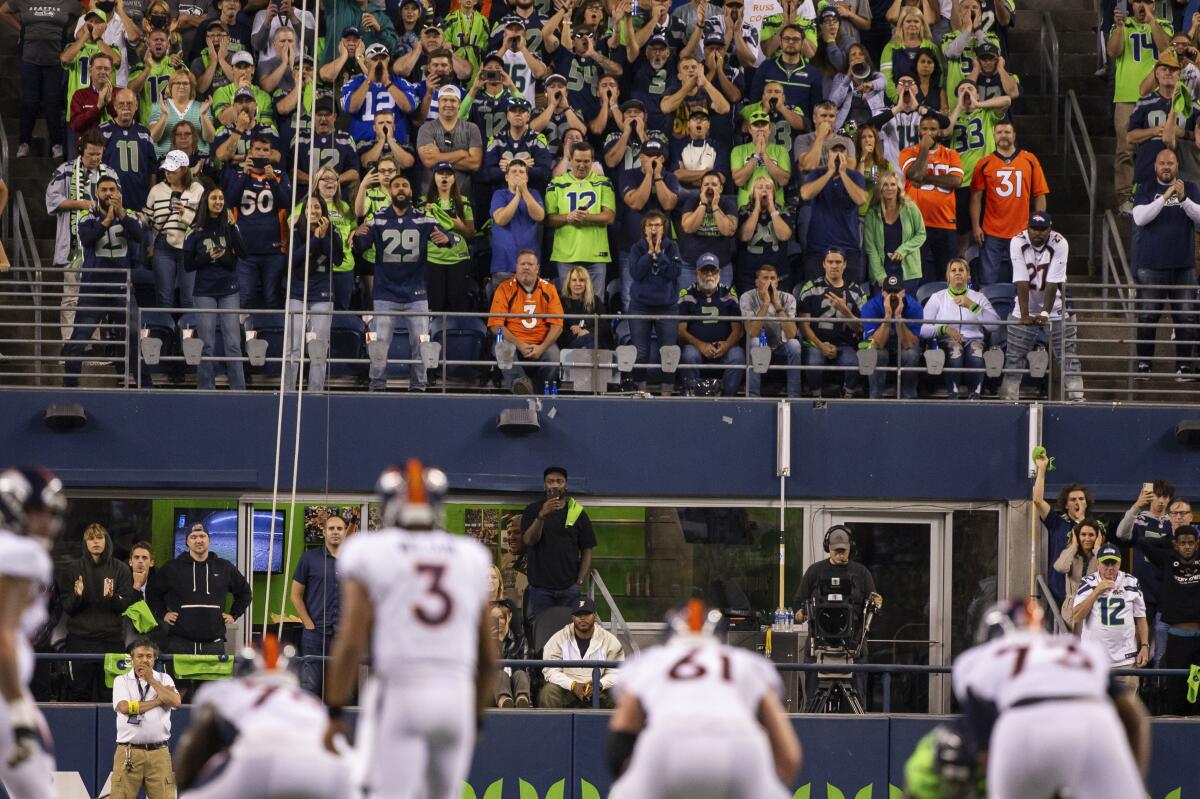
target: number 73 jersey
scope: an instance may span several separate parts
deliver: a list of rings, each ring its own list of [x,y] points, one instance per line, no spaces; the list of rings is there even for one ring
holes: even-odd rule
[[[648,650],[627,662],[620,670],[616,691],[622,694],[629,693],[638,699],[648,719],[648,727],[678,719],[719,719],[755,722],[763,697],[769,692],[782,696],[782,681],[773,665],[757,653],[711,641],[683,638]]]
[[[969,697],[976,701],[992,703],[1000,714],[1022,700],[1044,698],[1106,698],[1110,680],[1110,659],[1105,649],[1095,641],[1081,640],[1069,635],[1053,636],[1037,632],[1021,631],[988,642],[964,652],[953,665],[952,684],[956,699],[965,704]]]
[[[440,531],[413,531],[391,528],[382,531],[355,535],[348,540],[338,558],[339,579],[356,581],[366,589],[372,604],[371,654],[373,671],[387,680],[417,675],[456,676],[470,680],[474,678],[482,612],[488,596],[491,558],[485,547],[473,539]]]

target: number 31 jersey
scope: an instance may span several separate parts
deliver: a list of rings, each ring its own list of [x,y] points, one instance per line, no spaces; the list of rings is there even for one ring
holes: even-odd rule
[[[1080,697],[1101,699],[1107,696],[1110,679],[1108,654],[1100,644],[1066,635],[1056,636],[1024,631],[999,638],[971,649],[961,655],[953,666],[952,680],[954,693],[960,702],[967,702],[968,692],[974,699],[994,704],[998,713],[1023,700],[1057,697],[1070,698]]]
[[[473,539],[440,531],[411,531],[393,528],[350,537],[338,559],[339,578],[359,582],[370,595],[373,611],[371,646],[373,670],[387,680],[429,673],[443,679],[449,672],[468,680],[474,679],[482,612],[489,593],[491,557],[486,549]]]
[[[677,719],[717,718],[732,721],[755,721],[763,698],[769,691],[782,696],[782,681],[771,663],[756,653],[710,641],[685,638],[645,651],[621,668],[617,692],[630,694],[638,699],[648,719],[648,728]]]

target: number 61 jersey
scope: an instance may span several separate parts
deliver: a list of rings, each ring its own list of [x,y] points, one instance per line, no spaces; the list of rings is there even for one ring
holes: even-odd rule
[[[1018,631],[975,647],[962,654],[953,666],[952,681],[955,696],[965,704],[969,699],[993,704],[997,714],[1027,700],[1050,698],[1106,698],[1110,683],[1110,659],[1106,650],[1095,642],[1078,639],[1069,635],[1052,636],[1036,631]]]
[[[369,594],[373,611],[371,646],[372,670],[385,678],[397,678],[422,673],[474,680],[482,612],[489,593],[491,555],[477,540],[439,530],[415,531],[391,528],[381,531],[350,536],[338,558],[339,578],[359,582]]]

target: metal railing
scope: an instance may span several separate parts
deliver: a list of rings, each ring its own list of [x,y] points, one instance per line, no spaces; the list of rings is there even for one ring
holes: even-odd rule
[[[2,115],[0,115],[0,177],[8,186],[10,193],[9,201],[10,207],[13,203],[9,170],[10,160],[10,152],[8,143],[7,132]],[[0,240],[6,248],[11,249],[12,245],[11,234],[11,223],[12,211],[11,207],[5,209],[0,215]],[[10,260],[14,257],[10,255]]]
[[[1040,76],[1040,94],[1049,100],[1051,133],[1055,153],[1060,152],[1058,106],[1059,108],[1059,72],[1060,68],[1059,39],[1049,11],[1044,11],[1042,17],[1042,25],[1039,38]]]
[[[1036,577],[1036,583],[1039,593],[1039,597],[1049,611],[1048,615],[1052,622],[1052,632],[1059,635],[1070,631],[1062,616],[1060,608],[1043,574],[1039,573]]]
[[[594,568],[589,573],[590,580],[588,588],[588,597],[594,601],[597,587],[610,610],[611,618],[610,624],[616,628],[616,634],[628,651],[635,653],[640,652],[640,647],[637,643],[627,622],[620,610],[617,603],[598,570]]]
[[[1069,89],[1064,100],[1064,156],[1073,156],[1075,163],[1079,170],[1088,201],[1088,245],[1087,254],[1090,273],[1094,274],[1094,257],[1096,202],[1098,186],[1097,177],[1097,161],[1084,118],[1074,90]],[[1069,168],[1065,177],[1070,178]]]

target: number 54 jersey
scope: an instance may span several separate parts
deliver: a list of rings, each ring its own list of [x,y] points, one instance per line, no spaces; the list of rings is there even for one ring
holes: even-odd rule
[[[975,647],[962,654],[953,666],[952,680],[954,693],[961,703],[969,699],[993,704],[998,714],[1028,700],[1051,698],[1086,698],[1103,699],[1107,696],[1110,682],[1110,659],[1106,650],[1094,641],[1081,640],[1069,635],[1054,636],[1032,631],[1019,631]]]
[[[488,596],[491,556],[478,541],[443,531],[413,531],[391,528],[382,531],[351,536],[337,560],[340,579],[357,581],[368,591],[373,609],[371,640],[373,671],[387,680],[420,674],[474,679],[482,611]]]

